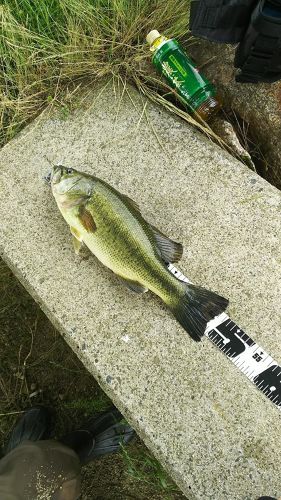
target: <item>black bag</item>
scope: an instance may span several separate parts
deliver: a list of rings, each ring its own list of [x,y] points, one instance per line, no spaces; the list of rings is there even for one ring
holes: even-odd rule
[[[193,35],[205,38],[214,41],[228,43],[241,43],[237,46],[234,65],[242,71],[235,77],[238,82],[273,82],[281,79],[281,0],[243,0],[191,0],[190,28]]]
[[[236,51],[234,66],[241,69],[241,73],[236,76],[236,81],[243,82],[275,82],[281,78],[281,1],[269,2],[262,0],[258,4],[254,10],[247,30]]]
[[[238,43],[242,38],[248,27],[252,12],[256,4],[256,0],[192,0],[190,10],[190,28],[193,35],[213,41],[227,43]]]

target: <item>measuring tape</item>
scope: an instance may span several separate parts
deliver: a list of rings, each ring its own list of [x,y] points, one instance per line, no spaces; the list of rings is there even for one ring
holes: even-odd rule
[[[276,407],[281,411],[281,367],[262,347],[257,344],[234,322],[229,317],[226,313],[222,313],[208,323],[205,332],[205,336],[209,338],[239,369],[267,398],[271,400]],[[167,266],[168,270],[179,280],[184,282],[191,283],[174,265],[169,263]]]

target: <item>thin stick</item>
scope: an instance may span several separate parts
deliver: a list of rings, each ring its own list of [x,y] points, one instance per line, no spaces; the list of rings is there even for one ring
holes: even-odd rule
[[[4,413],[0,414],[0,417],[12,415],[25,413],[25,411],[16,411],[14,412]]]

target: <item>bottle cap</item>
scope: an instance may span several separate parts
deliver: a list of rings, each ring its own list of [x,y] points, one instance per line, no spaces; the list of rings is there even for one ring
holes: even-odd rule
[[[150,31],[146,37],[147,42],[151,45],[152,45],[155,40],[161,36],[159,32],[157,30],[154,30]]]

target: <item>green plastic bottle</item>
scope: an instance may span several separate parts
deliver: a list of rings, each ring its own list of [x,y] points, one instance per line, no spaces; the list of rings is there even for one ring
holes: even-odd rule
[[[152,60],[158,71],[163,74],[171,87],[175,89],[177,93],[182,99],[187,106],[189,111],[198,115],[204,120],[206,120],[220,109],[221,105],[217,97],[215,87],[201,74],[192,61],[185,53],[175,39],[168,39],[162,35],[156,30],[152,30],[146,37],[147,41],[150,45],[150,49],[153,53]]]

